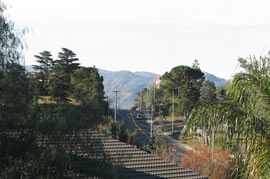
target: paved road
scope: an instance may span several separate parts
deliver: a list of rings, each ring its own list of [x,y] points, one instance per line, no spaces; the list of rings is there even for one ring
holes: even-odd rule
[[[140,119],[136,119],[137,114],[143,114],[147,116],[145,112],[132,110],[118,110],[117,113],[117,121],[123,121],[124,125],[132,132],[136,130],[138,131],[139,142],[141,145],[145,145],[149,143],[151,126],[151,119],[149,118]],[[180,159],[186,152],[186,151],[183,146],[179,145],[179,142],[171,137],[167,135],[164,135],[165,139],[167,143],[168,144],[173,146],[173,153],[174,159],[179,159],[179,160],[176,161],[179,162]],[[157,130],[158,127],[153,125],[153,130]]]
[[[137,130],[138,132],[139,143],[142,145],[145,145],[149,143],[150,135],[150,124],[147,123],[143,120],[140,121],[136,119],[137,111],[122,110],[118,110],[117,113],[117,121],[122,121],[127,128],[131,131],[133,132],[133,131]]]

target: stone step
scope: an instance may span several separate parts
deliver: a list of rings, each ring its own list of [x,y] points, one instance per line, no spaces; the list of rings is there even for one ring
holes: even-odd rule
[[[125,178],[134,178],[134,177],[138,178],[142,178],[146,176],[146,175],[149,176],[154,176],[162,178],[176,178],[187,179],[192,178],[200,176],[199,175],[191,172],[189,173],[179,173],[163,174],[156,173],[156,174],[141,173],[125,174],[124,173]]]
[[[159,168],[163,167],[176,166],[172,164],[169,163],[169,162],[166,162],[162,163],[154,163],[145,165],[137,163],[128,165],[125,165],[126,168],[130,168],[131,170],[131,168],[136,169],[152,168],[151,169],[154,167],[158,167],[156,168],[161,167]]]
[[[191,172],[191,170],[182,168],[181,167],[173,166],[167,166],[169,167],[164,166],[166,167],[162,167],[148,168],[144,168],[138,169],[135,171],[128,169],[124,169],[125,172],[142,172],[146,173],[159,172],[175,171],[179,171],[183,172],[183,171],[187,172]]]
[[[135,178],[144,178],[148,179],[161,178],[168,178],[175,179],[179,178],[184,179],[205,179],[208,177],[202,177],[188,169],[184,169],[177,166],[159,158],[154,156],[154,155],[141,150],[136,147],[119,141],[107,135],[99,134],[93,130],[83,130],[77,134],[77,138],[73,141],[73,135],[71,134],[66,136],[61,142],[68,152],[71,148],[75,140],[75,149],[72,153],[82,157],[82,159],[78,161],[74,162],[74,166],[80,168],[87,167],[90,159],[96,159],[105,160],[110,163],[124,167],[123,168],[123,173],[125,177],[130,179]],[[50,143],[46,137],[40,137],[40,144],[44,143],[53,145],[59,142],[57,141],[50,141]],[[77,142],[81,145],[77,145],[76,141]]]
[[[155,161],[150,161],[152,160],[148,161],[130,161],[124,162],[122,163],[126,166],[133,165],[145,165],[160,164],[165,164],[163,163],[168,164],[168,162],[166,161],[161,160]]]
[[[141,156],[138,158],[137,156],[136,158],[134,157],[129,158],[119,159],[120,160],[123,162],[143,162],[147,161],[151,162],[155,162],[164,161],[159,158],[153,157],[147,157]]]

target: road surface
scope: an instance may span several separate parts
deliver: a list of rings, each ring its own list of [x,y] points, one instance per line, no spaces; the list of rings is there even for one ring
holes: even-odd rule
[[[151,123],[151,119],[149,118],[140,119],[136,119],[137,114],[143,114],[144,116],[148,116],[150,115],[146,115],[146,113],[142,111],[128,110],[118,110],[117,113],[117,121],[122,121],[127,128],[132,132],[136,130],[138,131],[139,144],[144,145],[148,144],[150,139]],[[179,146],[179,141],[175,139],[168,135],[164,134],[165,139],[168,145],[169,145],[173,146],[172,151],[173,149],[173,158],[177,161],[175,162],[179,162],[182,156],[186,153],[186,149],[180,145]],[[153,125],[153,130],[158,130],[158,126]],[[160,124],[159,127],[161,127]],[[167,125],[169,124],[164,124]]]
[[[133,131],[137,130],[138,134],[139,142],[141,145],[145,145],[149,143],[150,135],[150,124],[148,123],[144,120],[138,120],[136,119],[137,111],[122,110],[118,110],[117,113],[117,121],[122,121],[127,128],[131,131],[133,132]]]

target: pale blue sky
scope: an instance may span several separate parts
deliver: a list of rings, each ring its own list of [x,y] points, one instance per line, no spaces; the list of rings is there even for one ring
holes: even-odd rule
[[[227,79],[239,70],[237,61],[238,57],[246,57],[250,55],[265,55],[270,49],[270,1],[266,0],[171,0],[22,0],[9,0],[5,2],[11,6],[8,11],[9,16],[21,27],[26,27],[30,30],[26,40],[29,49],[25,52],[26,64],[34,64],[35,60],[33,56],[44,50],[51,51],[55,57],[62,46],[74,50],[83,66],[95,66],[103,69],[115,71],[117,70],[146,71],[162,74],[177,65],[191,65],[196,58],[199,62],[202,70]]]

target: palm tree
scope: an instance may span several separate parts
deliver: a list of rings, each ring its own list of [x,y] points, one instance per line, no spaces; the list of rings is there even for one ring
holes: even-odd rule
[[[199,127],[206,135],[211,136],[210,144],[214,145],[214,137],[216,133],[222,131],[228,141],[232,142],[233,140],[237,141],[236,146],[239,150],[234,152],[235,155],[238,160],[234,175],[235,178],[270,178],[270,130],[269,132],[270,125],[270,56],[256,58],[255,55],[247,59],[239,58],[240,67],[244,70],[243,71],[235,75],[232,81],[227,85],[226,90],[227,100],[223,102],[206,103],[201,101],[195,106],[183,131],[182,136],[183,137],[189,134],[193,134]]]

